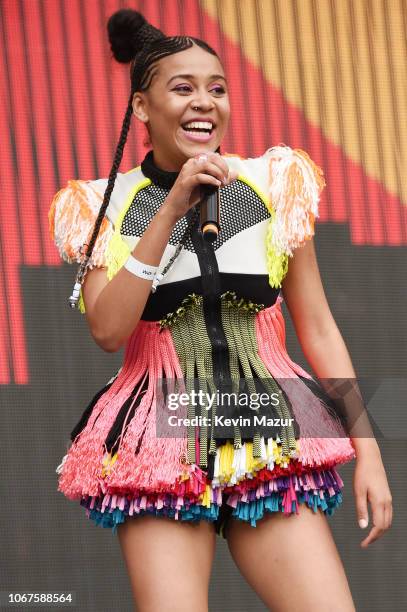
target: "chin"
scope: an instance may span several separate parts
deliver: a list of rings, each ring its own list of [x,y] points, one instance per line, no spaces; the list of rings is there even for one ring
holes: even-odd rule
[[[215,152],[220,145],[221,144],[215,143],[209,143],[211,144],[205,143],[197,143],[196,145],[192,144],[191,143],[191,147],[188,147],[188,151],[192,151],[192,153],[190,153],[190,156],[201,154],[205,152]]]

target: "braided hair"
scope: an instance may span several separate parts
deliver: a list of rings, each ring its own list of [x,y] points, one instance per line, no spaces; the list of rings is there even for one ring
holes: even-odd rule
[[[123,154],[124,147],[126,143],[133,111],[133,97],[136,91],[145,91],[150,87],[153,67],[160,59],[187,49],[195,44],[219,58],[218,54],[204,41],[195,37],[183,36],[168,36],[147,22],[142,14],[132,9],[121,9],[113,14],[109,19],[107,25],[108,36],[113,56],[119,63],[130,63],[130,71],[131,89],[118,143],[103,200],[92,233],[84,259],[80,266],[77,276],[73,295],[70,299],[70,304],[74,309],[77,300],[72,298],[79,296],[79,290],[85,275],[88,262],[90,258],[106,211],[108,207]]]

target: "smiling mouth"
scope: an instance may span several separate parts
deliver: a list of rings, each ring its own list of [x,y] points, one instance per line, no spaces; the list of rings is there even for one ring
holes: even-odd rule
[[[199,126],[197,127],[187,127],[185,126],[189,124],[181,124],[182,129],[186,132],[190,133],[203,134],[208,134],[208,135],[212,134],[212,133],[216,127],[213,123],[211,128]]]

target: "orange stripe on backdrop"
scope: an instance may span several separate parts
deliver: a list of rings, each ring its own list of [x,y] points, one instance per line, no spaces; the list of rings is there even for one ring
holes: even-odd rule
[[[279,125],[273,124],[273,144],[282,140],[293,146],[303,146],[325,170],[328,186],[321,207],[321,220],[349,221],[352,240],[355,244],[381,244],[398,245],[407,243],[406,186],[401,179],[407,156],[405,41],[402,28],[404,5],[397,0],[386,2],[382,0],[342,0],[336,3],[320,0],[201,0],[201,7],[214,19],[218,19],[225,34],[232,43],[240,45],[247,60],[262,73],[269,89],[269,96],[261,95],[270,108],[276,108],[271,102],[281,93],[280,103],[285,110],[283,122]],[[395,112],[401,105],[403,109],[400,115]],[[242,24],[243,32],[239,31],[238,23]]]

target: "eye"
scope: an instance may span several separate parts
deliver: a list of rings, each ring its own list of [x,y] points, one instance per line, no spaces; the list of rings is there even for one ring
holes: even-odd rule
[[[220,86],[216,87],[211,91],[214,91],[218,93],[226,93],[224,88]]]
[[[177,86],[175,89],[174,87],[174,91],[186,91],[184,90],[190,91],[190,87],[186,85],[181,85],[183,86]]]

